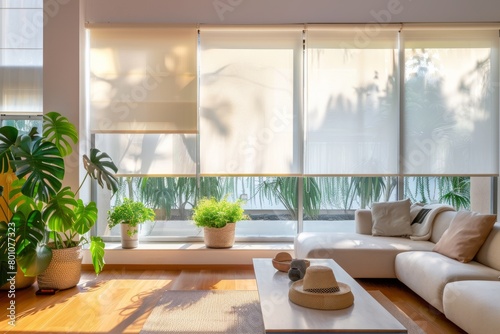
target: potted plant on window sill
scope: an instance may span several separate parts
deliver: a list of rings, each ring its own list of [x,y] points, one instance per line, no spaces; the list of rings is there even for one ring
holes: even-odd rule
[[[0,222],[0,261],[2,268],[15,272],[18,265],[27,277],[37,276],[39,288],[65,289],[73,287],[79,282],[81,270],[81,247],[86,244],[90,244],[90,251],[96,275],[100,273],[104,266],[104,243],[101,238],[93,236],[87,239],[86,235],[95,224],[97,219],[97,207],[95,202],[84,203],[82,199],[78,199],[79,190],[88,177],[97,181],[99,185],[115,193],[117,189],[117,181],[113,174],[118,170],[109,156],[95,148],[90,149],[90,155],[83,155],[83,164],[86,174],[76,192],[72,191],[70,187],[63,187],[65,172],[64,158],[72,153],[72,145],[78,144],[78,134],[74,125],[65,117],[56,112],[49,112],[43,116],[43,130],[41,135],[35,127],[27,134],[19,134],[16,128],[9,126],[0,127],[0,170],[4,173],[12,170],[17,178],[10,185],[11,191],[6,195],[0,188],[0,194],[8,205],[7,219]],[[8,261],[12,252],[8,240],[14,230],[16,264]],[[7,271],[1,270],[0,284],[8,280]],[[63,262],[57,263],[60,258]]]
[[[196,226],[204,228],[204,241],[207,248],[230,248],[234,245],[235,233],[235,224],[239,221],[249,219],[249,217],[245,214],[242,206],[244,202],[239,199],[234,202],[227,201],[227,197],[221,200],[213,198],[202,198],[193,209],[193,213],[192,218]]]
[[[108,226],[111,228],[119,224],[121,225],[121,238],[122,248],[129,249],[138,247],[139,240],[139,225],[144,223],[147,221],[151,221],[155,219],[155,213],[153,209],[147,207],[141,202],[134,201],[128,198],[125,198],[123,203],[117,206],[108,211]]]

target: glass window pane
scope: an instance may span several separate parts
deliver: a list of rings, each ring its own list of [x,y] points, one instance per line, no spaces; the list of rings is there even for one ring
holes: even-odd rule
[[[99,213],[97,234],[103,236],[108,241],[118,241],[120,236],[120,227],[115,227],[110,230],[106,224],[107,211],[128,197],[140,201],[155,210],[156,218],[154,222],[148,223],[141,227],[141,239],[145,241],[164,240],[189,240],[202,241],[203,230],[195,226],[191,219],[192,209],[198,199],[204,197],[227,198],[233,201],[239,198],[246,202],[243,207],[251,219],[239,222],[236,226],[236,240],[292,240],[296,233],[297,227],[297,194],[296,190],[297,178],[234,177],[202,177],[198,179],[194,177],[119,177],[119,192],[112,198],[108,190],[98,189],[97,193]]]
[[[154,209],[156,217],[155,221],[144,224],[140,227],[140,239],[153,241],[158,237],[179,238],[183,239],[192,238],[200,238],[200,231],[195,227],[190,219],[192,203],[195,203],[197,192],[197,178],[191,177],[119,177],[119,190],[116,195],[111,198],[108,190],[98,189],[97,195],[100,200],[98,200],[99,209],[98,230],[96,234],[104,236],[108,241],[118,241],[120,236],[120,227],[114,227],[110,230],[106,223],[107,213],[109,209],[122,202],[126,198],[142,202],[148,207]]]
[[[42,131],[42,116],[12,116],[0,115],[0,126],[11,126],[16,128],[20,132],[26,134],[30,132],[32,128],[36,127],[39,133],[43,132]]]
[[[397,177],[386,176],[388,177],[310,177],[304,178],[303,192],[304,214],[304,231],[320,231],[355,232],[354,217],[354,213],[356,209],[363,209],[370,208],[373,202],[392,201],[396,200],[396,195]]]
[[[409,198],[414,203],[418,202],[426,204],[446,203],[453,206],[458,210],[470,210],[470,177],[458,176],[445,176],[441,177],[404,177],[404,190],[405,198]]]

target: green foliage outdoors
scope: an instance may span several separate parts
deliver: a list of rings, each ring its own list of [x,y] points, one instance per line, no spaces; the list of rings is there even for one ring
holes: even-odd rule
[[[280,201],[290,214],[292,220],[297,220],[299,216],[298,191],[298,178],[294,177],[271,177],[260,183],[257,190],[262,193],[265,198],[270,201],[277,199]],[[306,177],[303,180],[304,191],[303,192],[303,206],[304,212],[308,217],[313,218],[318,216],[322,199],[322,194],[318,183],[314,178]]]
[[[225,226],[229,223],[235,223],[238,221],[250,219],[244,212],[242,206],[244,202],[239,199],[234,202],[230,202],[225,198],[221,200],[212,197],[210,198],[204,198],[200,199],[194,208],[192,217],[197,227],[206,227],[221,228]]]
[[[399,182],[398,177],[392,176],[382,177],[302,177],[302,204],[298,203],[299,178],[295,177],[147,177],[134,177],[120,178],[117,203],[121,203],[124,198],[134,198],[144,203],[149,207],[162,210],[167,216],[156,216],[161,220],[171,218],[171,212],[175,209],[176,219],[187,220],[191,218],[191,210],[201,198],[224,198],[224,194],[241,194],[252,206],[274,204],[280,204],[288,211],[289,219],[298,220],[300,215],[299,205],[302,205],[304,219],[317,220],[321,210],[330,208],[348,211],[354,208],[368,208],[374,202],[389,201],[393,198]],[[404,177],[403,196],[415,202],[428,203],[447,203],[458,209],[468,209],[470,205],[470,177]]]
[[[123,203],[115,207],[108,211],[108,226],[111,228],[119,224],[126,224],[131,227],[135,227],[147,221],[153,221],[155,218],[155,213],[153,209],[147,207],[141,202],[134,201],[128,198],[125,198]],[[133,234],[137,233],[137,230],[135,229]]]
[[[415,185],[413,189],[409,186],[410,177],[405,179],[405,197],[411,198],[412,202],[430,203],[434,200],[440,203],[445,203],[451,205],[457,210],[470,210],[470,177],[456,176],[444,176],[442,177],[414,177],[413,180]],[[430,192],[433,188],[435,193]]]

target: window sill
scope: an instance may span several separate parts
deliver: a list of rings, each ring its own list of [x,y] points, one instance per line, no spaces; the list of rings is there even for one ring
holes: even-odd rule
[[[132,249],[122,249],[121,243],[109,242],[106,246],[105,260],[106,264],[163,265],[252,265],[252,258],[273,258],[278,252],[287,251],[293,256],[293,242],[236,242],[232,248],[218,249],[207,248],[203,242],[140,242],[138,248]],[[92,264],[89,249],[83,250],[83,264]]]

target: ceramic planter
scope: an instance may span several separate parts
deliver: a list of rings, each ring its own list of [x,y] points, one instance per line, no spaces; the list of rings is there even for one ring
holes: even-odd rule
[[[122,248],[126,249],[130,249],[137,248],[139,244],[139,226],[131,226],[128,224],[120,224],[121,228],[121,240]],[[129,235],[132,234],[133,232],[133,235]]]

